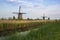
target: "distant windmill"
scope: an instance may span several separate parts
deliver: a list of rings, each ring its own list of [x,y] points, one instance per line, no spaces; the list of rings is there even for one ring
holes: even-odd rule
[[[48,17],[48,20],[50,20],[50,17]]]
[[[42,17],[43,19],[44,21],[45,19],[47,16],[46,17],[44,13]]]
[[[19,6],[19,12],[13,12],[13,14],[18,14],[18,20],[22,20],[23,19],[22,14],[26,14],[27,13],[22,13],[20,12],[21,8],[21,6]]]

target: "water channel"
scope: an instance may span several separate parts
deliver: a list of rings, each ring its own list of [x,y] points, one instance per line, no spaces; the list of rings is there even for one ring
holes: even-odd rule
[[[5,40],[10,37],[12,36],[16,36],[19,37],[17,36],[23,37],[30,33],[32,31],[30,30],[22,32],[17,32],[17,33],[9,36],[5,36],[4,38],[4,36],[0,37],[0,40]],[[34,29],[31,30],[38,30],[38,28]]]

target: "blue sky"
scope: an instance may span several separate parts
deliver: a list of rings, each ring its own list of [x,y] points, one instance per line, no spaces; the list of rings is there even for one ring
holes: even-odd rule
[[[17,15],[15,14],[11,14],[14,12],[18,12],[18,7],[21,6],[22,8],[21,7],[21,12],[27,13],[23,15],[23,18],[43,18],[41,17],[44,13],[47,17],[51,17],[51,19],[60,19],[60,0],[0,0],[0,18],[3,18],[1,17],[5,18],[12,17],[12,16],[16,16],[17,18]]]

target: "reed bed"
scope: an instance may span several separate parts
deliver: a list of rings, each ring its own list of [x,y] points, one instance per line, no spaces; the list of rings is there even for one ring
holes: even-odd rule
[[[50,23],[54,23],[56,21],[50,20],[29,20],[31,21],[27,20],[0,20],[0,34],[1,32],[0,36],[3,32],[14,32],[19,31],[19,32],[28,30],[32,28],[36,28],[36,26],[40,26]]]
[[[5,37],[5,39],[4,40],[60,40],[60,21],[57,21],[55,20],[55,22],[47,22],[47,23],[46,22],[42,22],[42,23],[40,22],[40,23],[36,23],[36,24],[40,24],[39,26],[36,26],[37,27],[39,28],[37,30],[34,30],[34,29],[37,29],[35,28],[31,30],[30,31],[27,35],[24,35],[24,36],[20,34],[18,36],[17,34],[14,34],[12,36],[9,36],[9,37]],[[43,25],[42,27],[41,25]],[[33,23],[32,24],[33,24]],[[30,24],[29,24],[30,25]],[[45,25],[44,25],[45,24]],[[35,27],[35,26],[34,27]],[[29,31],[29,30],[28,31]]]

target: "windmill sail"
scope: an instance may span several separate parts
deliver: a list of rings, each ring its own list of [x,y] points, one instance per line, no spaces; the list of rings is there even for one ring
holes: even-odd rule
[[[14,14],[18,14],[18,19],[20,20],[24,19],[22,17],[22,14],[26,14],[27,13],[22,13],[20,12],[21,10],[21,6],[19,6],[19,12],[14,12],[12,13]]]
[[[21,7],[20,5],[19,8],[19,12],[20,14]]]

